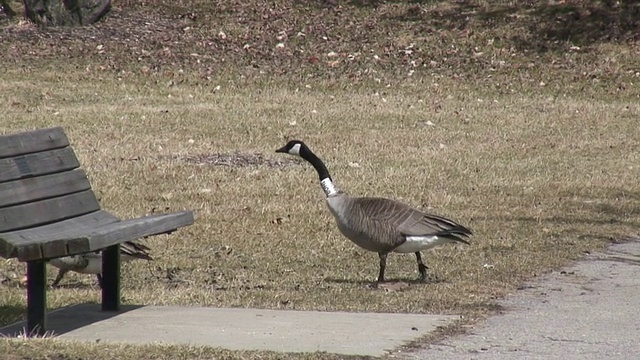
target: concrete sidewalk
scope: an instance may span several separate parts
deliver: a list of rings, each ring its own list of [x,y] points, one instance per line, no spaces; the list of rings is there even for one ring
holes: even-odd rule
[[[493,317],[471,330],[469,335],[448,339],[425,349],[397,356],[408,359],[476,359],[480,360],[499,359],[556,359],[569,360],[600,359],[638,359],[640,355],[640,240],[628,243],[613,245],[604,253],[591,254],[573,266],[552,274],[539,281],[529,284],[501,302],[506,309],[506,314]]]
[[[84,304],[49,312],[47,328],[53,330],[60,338],[96,342],[148,343],[159,342],[170,344],[183,344],[202,345],[237,350],[269,350],[287,352],[312,352],[321,351],[340,354],[380,356],[406,343],[429,333],[459,317],[432,315],[332,312],[306,311],[160,306],[134,306],[124,307],[121,313],[107,313],[100,311],[100,306],[95,304]],[[0,329],[0,336],[14,336],[23,330],[24,322]]]

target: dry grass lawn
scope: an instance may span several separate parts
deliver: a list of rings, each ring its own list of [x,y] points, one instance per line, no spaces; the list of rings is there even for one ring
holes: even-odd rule
[[[638,178],[640,174],[638,76],[628,70],[638,66],[633,45],[592,44],[593,52],[569,69],[550,66],[498,72],[495,77],[474,76],[475,67],[457,69],[468,76],[460,77],[444,72],[423,71],[391,82],[392,74],[381,72],[383,81],[267,76],[256,81],[234,74],[223,74],[205,85],[192,76],[90,71],[93,59],[46,61],[28,58],[25,65],[6,66],[0,74],[0,134],[58,125],[64,126],[104,208],[126,219],[156,212],[193,209],[197,223],[172,235],[146,239],[157,261],[126,263],[123,268],[123,302],[137,304],[460,314],[469,322],[500,310],[495,300],[516,289],[521,283],[639,231],[640,222]],[[339,187],[354,195],[393,197],[469,226],[474,232],[471,246],[446,246],[425,254],[434,281],[419,285],[413,256],[391,254],[386,277],[411,284],[400,291],[371,290],[366,285],[377,276],[378,255],[361,250],[340,235],[327,209],[312,166],[273,151],[292,138],[303,139],[327,164]],[[180,347],[145,347],[71,344],[50,340],[0,340],[0,352],[11,354],[9,359],[59,359],[108,353],[113,358],[278,358],[277,354]],[[0,271],[0,326],[24,318],[25,290],[20,281],[25,266],[13,260],[3,260]],[[68,274],[62,288],[49,291],[48,306],[53,309],[81,302],[100,300],[94,276]],[[601,82],[580,73],[617,56],[619,67],[604,70]],[[624,92],[618,88],[622,77],[627,76]]]

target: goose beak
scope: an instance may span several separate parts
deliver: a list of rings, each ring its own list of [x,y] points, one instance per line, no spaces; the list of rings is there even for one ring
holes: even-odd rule
[[[287,148],[286,150],[286,146],[285,146],[281,148],[280,148],[275,151],[277,153],[288,153]]]

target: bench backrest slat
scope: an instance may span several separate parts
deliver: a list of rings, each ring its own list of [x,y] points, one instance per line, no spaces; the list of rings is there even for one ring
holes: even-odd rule
[[[67,219],[97,211],[100,207],[92,191],[85,173],[79,167],[79,162],[62,129],[60,127],[4,136],[0,136],[0,233],[39,226]]]
[[[24,248],[28,250],[22,250],[29,258],[38,259],[37,253],[46,258],[61,256],[71,253],[73,254],[92,251],[91,247],[85,238],[77,236],[80,234],[87,234],[100,227],[111,223],[120,221],[117,217],[105,211],[99,210],[88,214],[49,224],[32,228],[2,233],[0,233],[0,256],[10,258],[18,256],[18,248]],[[43,243],[52,239],[60,239],[52,242]]]
[[[90,189],[91,186],[84,171],[80,168],[60,173],[28,178],[0,183],[0,208],[26,203],[69,194]]]
[[[5,232],[22,229],[45,224],[70,218],[90,213],[99,210],[100,208],[94,193],[90,190],[80,192],[24,204],[0,208],[0,232]]]
[[[18,179],[43,175],[70,170],[79,167],[79,163],[72,148],[67,147],[59,149],[51,150],[0,159],[0,183]]]
[[[65,147],[69,145],[68,139],[62,127],[54,127],[56,128],[43,129],[22,133],[0,136],[0,158],[9,157]]]

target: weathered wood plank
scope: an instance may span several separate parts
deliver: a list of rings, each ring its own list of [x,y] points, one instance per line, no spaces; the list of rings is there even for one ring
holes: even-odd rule
[[[40,201],[19,205],[0,208],[0,232],[4,232],[37,226],[38,225],[67,219],[99,210],[100,207],[92,191],[90,190],[81,192]]]
[[[25,178],[60,172],[73,169],[79,167],[79,162],[72,148],[66,147],[64,148],[17,156],[8,158],[0,159],[0,183]]]
[[[40,245],[40,252],[42,257],[47,259],[89,252],[91,249],[89,239],[85,236],[96,228],[92,228],[84,231],[84,233],[74,229],[69,229],[66,236],[59,238],[48,237],[44,240],[39,240],[36,244]]]
[[[0,158],[8,157],[37,152],[65,147],[69,145],[68,139],[62,127],[53,127],[55,128],[42,129],[31,131],[0,136]]]
[[[2,233],[0,233],[0,240],[4,239],[13,241],[17,243],[21,242],[40,242],[49,239],[62,239],[70,236],[74,234],[85,234],[105,225],[120,221],[120,219],[106,211],[102,210],[58,222],[32,228]]]
[[[194,220],[192,211],[188,211],[181,212],[155,215],[112,223],[98,229],[89,236],[91,251],[99,250],[115,244],[137,239],[149,236],[162,234],[173,231],[181,227],[193,224]]]
[[[102,226],[84,235],[80,235],[66,240],[68,249],[70,249],[76,242],[89,243],[89,251],[101,250],[112,245],[149,236],[161,234],[173,231],[181,227],[193,224],[193,213],[190,211],[156,215],[135,219],[116,222]],[[48,258],[60,256],[44,252],[47,248],[40,245],[41,253],[36,252],[28,245],[17,245],[17,256],[20,261],[28,261],[35,260],[34,256],[40,256],[40,258]]]
[[[88,239],[84,242],[78,241],[68,244],[66,239],[75,238],[82,234],[87,234],[102,226],[119,221],[120,219],[105,211],[101,210],[73,218],[50,224],[33,228],[3,233],[0,233],[0,256],[7,258],[17,257],[17,246],[25,246],[30,244],[48,242],[63,242],[65,245],[69,254],[76,254],[90,251]]]
[[[40,243],[34,243],[18,248],[18,255],[22,255],[24,258],[33,259],[34,261],[37,260],[43,259],[44,256],[42,252],[42,247]]]
[[[56,257],[68,255],[68,249],[67,245],[68,241],[66,240],[55,240],[47,242],[41,244],[41,248],[40,250],[42,254],[48,254],[52,257]],[[56,254],[53,256],[51,254]]]
[[[11,205],[26,203],[34,201],[64,195],[90,189],[91,186],[83,169],[76,169],[70,171],[42,176],[28,178],[2,183],[0,183],[0,208]]]

